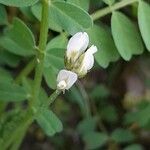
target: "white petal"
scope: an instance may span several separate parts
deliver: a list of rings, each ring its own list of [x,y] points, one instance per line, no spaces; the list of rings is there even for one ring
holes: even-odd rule
[[[71,37],[68,43],[67,48],[67,54],[68,52],[67,56],[73,51],[81,53],[85,51],[88,46],[89,42],[89,37],[87,33],[85,32],[79,32],[77,33],[73,36]]]
[[[66,88],[67,90],[72,87],[72,86],[77,80],[77,74],[73,72],[69,71],[68,72],[69,74],[67,82],[67,87]]]
[[[84,69],[87,71],[91,69],[94,65],[94,56],[93,55],[89,53],[85,53],[84,59],[83,60],[83,64],[82,64]]]
[[[66,70],[62,69],[64,70],[59,71],[57,78],[57,81],[58,83],[66,79],[68,75],[67,72],[67,70]]]
[[[73,72],[65,70],[61,70],[58,74],[57,79],[57,81],[58,85],[61,81],[65,81],[66,83],[66,88],[64,88],[68,90],[76,81],[77,79],[77,74]]]
[[[97,52],[97,47],[93,45],[85,52],[88,53],[93,54]]]

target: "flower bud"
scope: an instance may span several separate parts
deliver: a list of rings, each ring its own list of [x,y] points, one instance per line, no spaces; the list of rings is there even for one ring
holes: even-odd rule
[[[72,64],[74,64],[82,53],[85,51],[88,46],[89,42],[89,38],[87,33],[85,32],[79,32],[77,33],[73,36],[71,38],[68,43],[67,47],[66,58],[66,66],[69,70],[70,69],[72,68]]]

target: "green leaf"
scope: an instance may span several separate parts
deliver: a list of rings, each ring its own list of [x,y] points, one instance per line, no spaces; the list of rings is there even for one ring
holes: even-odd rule
[[[0,0],[0,4],[1,3],[5,5],[10,6],[21,7],[30,6],[34,4],[40,0]]]
[[[57,83],[56,82],[57,78],[58,70],[57,70],[53,67],[49,66],[51,67],[46,67],[45,66],[44,71],[43,75],[44,73],[44,78],[48,86],[53,89],[56,89],[56,85]]]
[[[49,28],[53,30],[58,32],[62,32],[62,27],[56,23],[53,19],[52,9],[51,11],[50,9],[49,14],[49,21],[48,19],[49,23]],[[42,7],[40,3],[38,3],[32,7],[31,10],[33,14],[37,19],[41,21],[41,19]]]
[[[18,55],[25,56],[29,56],[34,54],[36,52],[34,51],[35,45],[35,41],[32,33],[26,25],[19,19],[15,18],[11,27],[6,30],[5,35],[0,38],[0,45],[4,48],[10,52],[11,52]]]
[[[123,149],[124,150],[144,150],[142,146],[138,144],[133,144],[131,145],[130,145]]]
[[[31,21],[35,21],[36,19],[31,10],[31,7],[21,7],[19,8],[21,12],[22,12],[25,17]]]
[[[88,33],[92,44],[96,45],[98,49],[97,53],[95,55],[96,60],[100,66],[104,67],[105,69],[109,64],[110,62],[118,60],[119,56],[116,48],[110,33],[108,30],[108,28],[105,28],[101,26],[94,25],[93,28],[91,28],[87,31]]]
[[[79,123],[77,129],[80,134],[84,135],[88,133],[89,132],[91,132],[95,130],[96,128],[97,118],[95,117],[92,118],[92,117],[85,119],[80,122]]]
[[[9,52],[5,50],[1,50],[3,51],[0,51],[0,64],[3,65],[7,65],[11,67],[16,67],[19,63],[21,58],[20,57]]]
[[[86,145],[86,149],[94,149],[98,148],[102,146],[107,142],[108,138],[108,137],[105,133],[95,132],[89,132],[91,133],[87,133],[83,138],[84,141]]]
[[[102,119],[108,121],[106,122],[112,123],[116,122],[118,118],[118,115],[116,110],[114,106],[112,105],[108,105],[110,106],[105,106],[105,107],[101,109],[101,113]]]
[[[115,1],[116,0],[104,0],[102,1],[108,5],[112,5]]]
[[[89,8],[90,0],[67,0],[67,2],[74,4],[82,8],[86,11],[88,11]]]
[[[113,12],[111,20],[111,23],[112,33],[116,46],[117,47],[120,54],[126,61],[130,60],[133,54],[141,54],[143,51],[143,47],[141,39],[136,27],[125,15],[119,12]]]
[[[60,1],[55,1],[50,5],[49,18],[49,26],[53,29],[57,31],[60,31],[60,27],[61,28],[65,30],[71,34],[73,34],[79,31],[83,31],[84,30],[91,27],[92,25],[92,20],[88,13],[86,12],[82,9],[72,4],[66,2]],[[37,6],[33,6],[32,9],[33,14],[40,20],[41,16],[41,7],[39,3]]]
[[[148,3],[147,5],[147,3],[143,1],[139,1],[138,12],[138,21],[140,29],[142,36],[143,39],[145,43],[148,50],[150,51],[150,14],[149,16],[150,12],[150,7]]]
[[[22,101],[28,98],[29,95],[26,92],[24,88],[16,84],[10,83],[12,82],[1,81],[0,84],[0,101],[11,101],[13,102],[18,101]]]
[[[13,80],[13,79],[10,73],[4,69],[2,68],[0,68],[0,83],[1,81],[4,82],[2,81],[8,82],[12,82]]]
[[[49,67],[50,66],[55,68],[59,70],[60,69],[64,67],[64,59],[65,51],[67,44],[67,40],[65,36],[63,35],[59,35],[61,36],[58,36],[52,40],[47,44],[45,58],[44,66],[47,67]]]
[[[96,86],[94,87],[90,94],[90,95],[92,98],[92,99],[96,100],[97,98],[97,100],[101,99],[105,99],[108,98],[109,94],[110,96],[110,91],[109,90],[105,85],[101,84],[102,85]]]
[[[129,130],[123,129],[120,128],[119,130],[119,128],[114,131],[113,132],[111,136],[112,139],[114,140],[118,143],[124,143],[133,141],[135,137]]]
[[[43,109],[36,117],[36,119],[38,123],[46,134],[49,136],[53,136],[55,133],[60,132],[62,131],[63,127],[63,126],[61,122],[53,112],[49,110],[45,109]]]
[[[8,23],[7,18],[7,14],[6,10],[4,6],[0,5],[0,25],[4,25]]]

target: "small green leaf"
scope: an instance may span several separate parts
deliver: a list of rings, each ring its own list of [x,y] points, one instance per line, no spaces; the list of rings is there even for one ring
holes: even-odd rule
[[[0,64],[3,65],[7,65],[11,67],[16,67],[19,63],[21,58],[20,57],[5,50],[1,50],[3,51],[0,51]]]
[[[112,33],[116,46],[117,47],[120,54],[124,59],[128,61],[129,60],[131,59],[132,55],[136,54],[141,54],[143,51],[143,47],[141,39],[136,27],[125,15],[119,12],[113,12],[111,20],[111,23]]]
[[[55,1],[50,5],[49,18],[49,25],[51,29],[61,32],[61,28],[68,32],[68,33],[73,34],[79,31],[82,31],[86,29],[91,27],[92,25],[92,20],[88,13],[86,12],[82,9],[70,3],[65,2],[61,1]],[[41,16],[41,5],[39,4],[34,6],[33,5],[32,10],[33,14],[40,20]]]
[[[112,5],[115,1],[116,0],[104,0],[102,1],[108,5]]]
[[[30,6],[34,4],[40,0],[0,0],[0,4],[1,3],[5,5],[10,6],[21,7]]]
[[[144,150],[142,146],[138,144],[133,144],[131,145],[130,145],[123,149],[124,150]]]
[[[0,25],[4,25],[8,23],[7,18],[7,14],[6,10],[4,6],[0,5]]]
[[[1,81],[4,82],[2,81],[8,82],[12,82],[13,80],[13,79],[10,73],[4,69],[2,68],[0,68],[0,83]]]
[[[90,0],[67,0],[67,2],[74,4],[82,8],[86,11],[88,11],[89,8]]]
[[[139,1],[138,12],[138,21],[140,29],[142,36],[143,39],[145,43],[148,50],[150,51],[150,14],[149,16],[150,12],[150,7],[148,3],[147,5],[147,3],[143,1]]]
[[[83,139],[86,145],[86,149],[94,149],[98,148],[102,146],[107,142],[108,138],[108,137],[105,133],[95,132],[89,132],[91,133],[86,133],[88,134],[84,135]]]
[[[119,143],[124,143],[133,141],[135,137],[129,130],[123,129],[120,128],[119,130],[119,128],[114,131],[113,132],[111,136],[112,139]]]
[[[38,123],[46,134],[49,136],[53,136],[55,133],[60,132],[62,131],[63,127],[62,123],[61,122],[53,112],[49,110],[45,109],[41,110],[41,112],[37,115],[36,119]]]
[[[10,83],[5,81],[1,81],[0,84],[0,100],[3,101],[11,101],[13,102],[18,101],[22,101],[28,98],[28,94],[26,92],[24,88],[16,84],[14,84],[10,82]]]
[[[101,26],[94,25],[93,28],[91,28],[87,31],[88,33],[92,44],[96,45],[98,49],[97,53],[95,55],[96,60],[100,66],[104,67],[105,69],[109,64],[110,62],[118,60],[119,56],[119,55],[116,48],[110,33],[108,30],[108,28],[105,28]]]
[[[45,66],[44,71],[43,75],[44,73],[44,78],[48,86],[53,89],[56,89],[56,86],[57,82],[56,84],[58,70],[57,70],[53,67],[49,66],[51,67],[46,67]]]
[[[34,51],[35,45],[35,41],[32,33],[26,25],[19,19],[15,18],[11,27],[6,30],[5,35],[0,38],[0,45],[4,48],[10,52],[11,52],[18,55],[25,56],[29,56],[34,54],[36,52]]]
[[[67,46],[66,47],[67,43],[67,40],[65,36],[63,35],[59,35],[61,36],[58,36],[52,40],[47,44],[45,57],[45,61],[44,66],[47,67],[51,66],[57,69],[60,69],[64,67],[64,60],[65,50]]]
[[[78,125],[77,129],[80,134],[85,135],[86,133],[94,131],[96,128],[96,126],[97,118],[95,117],[92,118],[92,117],[85,119],[81,121]]]
[[[116,122],[118,118],[118,115],[116,109],[113,105],[108,105],[110,106],[105,106],[105,107],[101,109],[101,113],[102,119],[108,121],[106,122],[112,123]]]

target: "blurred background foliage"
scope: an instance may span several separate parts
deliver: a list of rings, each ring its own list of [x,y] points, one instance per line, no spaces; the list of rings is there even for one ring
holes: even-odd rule
[[[89,16],[85,13],[88,12],[94,17],[95,10],[103,9],[119,2],[119,0],[67,0],[69,6],[56,5],[51,7],[52,13],[50,14],[49,27],[50,27],[46,52],[43,86],[41,94],[41,98],[47,97],[56,87],[56,76],[59,70],[64,64],[63,59],[69,35],[81,30],[88,32],[91,43],[94,43],[98,48],[98,52],[96,58],[95,68],[83,79],[77,82],[77,84],[64,94],[61,95],[52,106],[52,109],[59,117],[63,124],[63,131],[52,136],[46,136],[43,130],[34,123],[29,129],[21,146],[20,150],[80,150],[84,149],[113,150],[150,150],[150,106],[150,55],[148,51],[150,47],[150,32],[150,7],[147,6],[150,1],[145,1],[147,5],[141,5],[139,9],[137,3],[133,3],[116,11],[98,19],[94,19],[94,23],[93,27],[89,28],[92,23]],[[41,4],[38,3],[32,6],[19,8],[0,5],[0,84],[0,90],[7,86],[11,94],[6,96],[0,93],[0,123],[0,135],[8,139],[14,128],[13,124],[15,119],[16,123],[19,115],[24,115],[19,113],[18,108],[19,102],[13,103],[6,100],[14,96],[16,101],[26,97],[23,90],[16,85],[12,86],[10,83],[16,78],[16,82],[21,82],[21,85],[27,89],[32,87],[27,78],[21,79],[17,76],[30,60],[34,58],[35,53],[33,48],[38,40],[40,23]],[[33,76],[33,64],[32,68],[28,68],[31,80]],[[146,23],[141,20],[145,12],[147,18]],[[26,28],[26,24],[32,30],[33,34]],[[21,96],[16,96],[16,93],[22,93]],[[17,118],[10,119],[13,114]],[[64,12],[60,15],[58,9]],[[137,11],[142,11],[137,16]],[[25,102],[22,107],[27,107]],[[9,82],[3,85],[3,81]],[[20,35],[25,35],[22,39]],[[130,0],[121,0],[125,2]],[[13,19],[17,17],[21,19]],[[84,13],[79,10],[84,10]],[[29,63],[34,63],[34,60]]]

